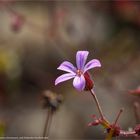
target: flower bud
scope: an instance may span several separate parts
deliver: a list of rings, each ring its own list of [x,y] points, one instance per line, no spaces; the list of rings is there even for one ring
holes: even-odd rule
[[[86,83],[84,91],[85,90],[88,91],[86,90],[91,90],[92,89],[94,85],[93,81],[92,81],[89,73],[88,72],[84,73],[84,76]]]
[[[134,129],[137,135],[140,136],[140,124],[139,124],[134,128],[136,129]]]
[[[96,126],[100,124],[100,120],[97,119],[93,122],[91,122],[87,125],[90,126]]]

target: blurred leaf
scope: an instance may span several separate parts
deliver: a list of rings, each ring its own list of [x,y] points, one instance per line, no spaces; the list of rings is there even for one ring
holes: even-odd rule
[[[4,123],[0,123],[0,137],[3,137],[5,134],[5,124]]]

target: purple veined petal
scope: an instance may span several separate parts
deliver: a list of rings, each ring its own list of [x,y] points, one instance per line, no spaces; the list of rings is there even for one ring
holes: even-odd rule
[[[81,70],[83,70],[85,64],[89,53],[88,51],[78,51],[76,55],[76,60],[77,68]]]
[[[99,60],[95,59],[94,59],[90,61],[85,65],[84,69],[84,73],[89,70],[96,67],[101,67],[101,64]]]
[[[76,73],[76,69],[73,65],[73,64],[67,61],[64,61],[64,62],[60,64],[60,66],[56,69],[60,70],[72,73]]]
[[[79,91],[80,91],[84,90],[86,81],[85,80],[84,76],[82,74],[80,77],[78,76],[75,77],[73,81],[73,86]]]
[[[67,73],[65,74],[64,74],[58,77],[55,81],[55,85],[56,85],[62,82],[66,81],[75,77],[75,74],[71,73]]]

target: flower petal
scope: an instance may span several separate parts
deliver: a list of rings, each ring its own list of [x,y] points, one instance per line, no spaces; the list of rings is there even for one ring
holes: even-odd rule
[[[97,67],[101,67],[101,64],[99,60],[95,59],[94,59],[90,61],[85,65],[84,69],[84,73],[90,69]]]
[[[72,73],[76,73],[76,69],[73,65],[73,64],[67,61],[65,61],[56,69],[60,70]]]
[[[83,75],[79,76],[81,77],[77,76],[75,77],[73,81],[73,85],[76,89],[80,91],[84,90],[85,86],[85,82],[86,84],[85,79]]]
[[[55,81],[55,85],[59,84],[60,83],[75,77],[75,74],[69,73],[65,73],[67,74],[64,74],[58,77]]]
[[[83,70],[85,64],[89,53],[88,51],[78,51],[76,55],[76,60],[77,68],[81,70]]]

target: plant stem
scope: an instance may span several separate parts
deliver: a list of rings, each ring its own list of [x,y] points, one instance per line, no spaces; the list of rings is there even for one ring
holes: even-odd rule
[[[113,135],[114,131],[112,128],[105,139],[106,140],[111,140]]]
[[[136,136],[136,132],[134,131],[127,131],[121,130],[120,132],[120,136],[125,136],[129,137],[130,136],[134,136],[135,137]]]
[[[47,113],[46,117],[47,115],[44,128],[43,133],[43,138],[44,140],[47,136],[47,139],[49,139],[49,131],[51,124],[53,112],[51,108],[49,108],[47,109]]]
[[[93,97],[95,102],[100,115],[101,119],[105,120],[104,119],[104,116],[100,105],[95,93],[94,92],[92,88],[90,91],[90,92],[92,96]]]
[[[140,106],[138,102],[134,102],[134,111],[136,122],[136,124],[140,123],[140,118],[139,113],[138,109],[139,111]]]
[[[123,109],[120,109],[119,113],[118,114],[114,123],[113,126],[116,126],[118,120],[120,116],[123,111]]]
[[[111,129],[110,127],[110,131],[107,136],[105,140],[111,140],[113,136],[113,134],[115,130],[114,129],[120,116],[123,111],[123,109],[119,109],[121,110],[119,111],[117,116],[112,127]]]

